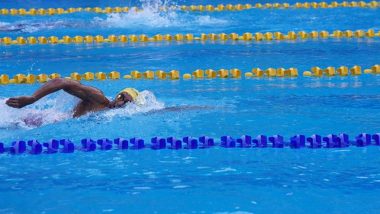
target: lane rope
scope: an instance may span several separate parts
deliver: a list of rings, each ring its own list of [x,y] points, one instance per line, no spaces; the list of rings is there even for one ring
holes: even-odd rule
[[[165,6],[159,8],[160,11],[165,11],[172,10],[194,12],[211,12],[234,11],[239,11],[257,9],[321,9],[344,8],[379,8],[380,2],[376,1],[364,2],[366,1],[344,1],[340,2],[334,1],[330,3],[324,2],[297,2],[293,4],[287,3],[267,3],[263,4],[259,3],[253,4],[225,4],[211,5],[212,4],[205,5],[184,5],[164,7]],[[143,8],[133,7],[75,7],[77,8],[71,7],[66,9],[62,8],[32,8],[28,9],[24,8],[4,8],[0,9],[0,15],[27,16],[35,16],[39,15],[43,16],[48,15],[59,15],[76,13],[81,12],[88,12],[106,14],[114,13],[139,12],[143,11]]]
[[[311,32],[303,31],[290,31],[285,33],[279,32],[259,32],[253,33],[247,32],[240,35],[236,33],[207,33],[209,34],[203,33],[196,35],[188,33],[186,34],[157,34],[153,36],[149,36],[145,34],[135,35],[136,34],[128,35],[107,35],[109,36],[98,35],[94,36],[90,35],[80,36],[82,35],[70,36],[66,35],[61,37],[55,36],[48,36],[50,37],[43,36],[35,37],[33,36],[27,37],[20,36],[16,38],[6,37],[0,38],[0,45],[33,45],[37,44],[44,45],[48,44],[52,45],[61,44],[90,44],[113,43],[135,43],[139,42],[143,43],[150,42],[190,42],[199,41],[203,42],[208,41],[219,41],[223,42],[230,41],[242,41],[249,42],[253,41],[257,42],[264,41],[286,41],[305,40],[310,39],[314,40],[319,39],[342,39],[340,38],[349,39],[374,38],[380,37],[380,30],[376,32],[373,28],[367,30],[335,30],[331,32],[323,30],[321,31],[309,31]]]
[[[76,72],[71,73],[70,76],[66,77],[58,73],[46,74],[40,74],[36,75],[32,74],[17,74],[11,78],[6,74],[0,75],[0,85],[19,84],[25,84],[44,83],[52,79],[59,78],[65,78],[80,81],[90,81],[99,80],[97,81],[126,79],[131,80],[177,80],[181,79],[186,80],[197,80],[214,79],[218,78],[223,79],[243,79],[242,70],[235,68],[231,69],[221,69],[217,70],[209,69],[198,69],[190,73],[186,73],[181,76],[180,72],[177,70],[172,70],[168,72],[161,70],[154,71],[150,70],[143,72],[141,72],[134,70],[129,73],[122,76],[120,72],[116,71],[112,71],[108,73],[104,72],[87,72],[83,74]],[[380,64],[376,64],[369,68],[364,69],[360,66],[356,65],[350,68],[346,66],[341,66],[337,68],[330,66],[325,68],[321,68],[317,66],[311,68],[310,71],[301,72],[303,77],[337,77],[358,76],[364,74],[380,74]],[[268,68],[266,69],[254,68],[250,71],[244,73],[244,79],[263,78],[298,78],[298,68],[280,68]]]
[[[187,149],[203,149],[215,147],[226,148],[244,148],[249,149],[258,148],[288,148],[293,149],[308,148],[312,149],[329,148],[346,148],[350,146],[362,147],[371,146],[380,146],[380,133],[372,134],[362,133],[354,137],[351,141],[348,134],[343,133],[341,134],[331,134],[324,136],[314,134],[310,136],[299,134],[293,136],[286,140],[280,135],[275,135],[271,136],[261,135],[254,137],[246,135],[236,138],[229,136],[221,136],[218,142],[213,137],[203,136],[198,138],[187,136],[182,138],[170,137],[165,138],[161,137],[155,137],[151,138],[150,143],[146,143],[143,138],[117,138],[113,140],[106,138],[96,140],[89,138],[82,139],[79,146],[68,139],[52,139],[46,142],[42,143],[36,140],[19,140],[13,141],[9,147],[5,146],[4,143],[0,143],[0,154],[9,154],[13,155],[26,154],[30,154],[34,155],[43,154],[72,153],[79,151],[86,152],[114,150],[125,150],[130,149],[134,150],[147,149],[157,150],[168,149],[174,150]]]

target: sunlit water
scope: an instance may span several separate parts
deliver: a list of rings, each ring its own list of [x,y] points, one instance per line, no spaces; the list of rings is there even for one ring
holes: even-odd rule
[[[352,146],[344,149],[230,149],[218,148],[195,150],[143,150],[79,152],[72,154],[13,155],[0,154],[0,213],[262,213],[377,213],[380,206],[376,199],[380,193],[379,147],[359,148]],[[52,138],[69,139],[78,144],[82,138],[140,137],[148,141],[154,136],[175,137],[208,135],[217,139],[224,134],[238,137],[242,135],[280,134],[287,138],[297,134],[315,134],[346,133],[353,137],[362,132],[377,133],[380,128],[380,83],[377,76],[365,75],[358,77],[276,79],[172,81],[103,81],[83,82],[101,89],[110,100],[124,87],[134,87],[141,91],[137,104],[130,104],[120,109],[92,113],[80,118],[72,118],[72,110],[79,100],[63,92],[50,95],[23,109],[12,109],[4,104],[9,97],[33,94],[40,84],[0,86],[0,141],[8,146],[14,140],[36,139],[43,142]],[[239,68],[247,72],[253,67],[297,67],[301,72],[315,66],[361,65],[364,69],[380,62],[379,39],[370,39],[336,39],[287,42],[218,42],[70,45],[0,46],[0,73],[60,73],[66,77],[72,72],[100,71],[107,72],[115,70],[125,74],[133,70],[180,70],[182,74],[199,69]],[[6,0],[0,6],[9,8],[32,7],[143,6],[145,12],[120,14],[103,14],[82,13],[59,16],[27,17],[0,16],[0,36],[80,35],[141,34],[154,35],[158,33],[201,33],[316,30],[380,29],[379,9],[346,8],[319,10],[254,10],[239,12],[207,13],[195,13],[175,11],[165,12],[156,10],[162,5],[209,4],[203,1],[157,2],[111,1],[34,1],[29,3]],[[248,1],[222,1],[219,3],[247,3]]]

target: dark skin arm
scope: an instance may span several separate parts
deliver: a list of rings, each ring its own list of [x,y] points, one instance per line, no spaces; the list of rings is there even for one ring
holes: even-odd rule
[[[46,83],[31,96],[14,97],[7,100],[6,103],[8,106],[16,108],[21,108],[27,105],[29,105],[37,101],[43,97],[47,95],[55,92],[61,90],[63,90],[70,94],[79,98],[84,102],[93,105],[101,105],[108,106],[110,102],[103,94],[100,90],[92,87],[83,85],[76,81],[65,79],[59,78],[51,80]]]

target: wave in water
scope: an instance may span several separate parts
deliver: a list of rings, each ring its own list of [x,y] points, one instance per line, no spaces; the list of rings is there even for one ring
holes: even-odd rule
[[[9,107],[5,104],[6,98],[0,98],[0,111],[2,114],[2,120],[0,120],[0,129],[31,129],[50,124],[71,119],[72,119],[72,110],[79,100],[79,99],[60,91],[55,97],[49,96],[40,100],[34,104],[21,109],[17,109]],[[111,120],[115,117],[129,117],[135,114],[148,112],[154,110],[159,110],[164,108],[164,104],[158,101],[152,92],[148,91],[141,91],[137,99],[137,104],[131,103],[122,108],[93,113],[84,116],[79,120],[94,120],[102,119]]]

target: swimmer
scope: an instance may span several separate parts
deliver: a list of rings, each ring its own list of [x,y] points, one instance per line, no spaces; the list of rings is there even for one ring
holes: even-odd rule
[[[23,108],[23,107],[34,103],[40,99],[50,94],[58,91],[63,90],[68,93],[81,99],[81,100],[73,110],[73,117],[79,117],[87,113],[91,112],[95,112],[108,109],[120,108],[125,106],[127,103],[136,101],[139,92],[133,88],[126,88],[119,92],[116,97],[113,101],[108,100],[104,95],[102,91],[96,88],[84,85],[76,81],[62,78],[59,78],[48,81],[31,96],[25,96],[9,98],[6,102],[7,105],[14,108]]]

